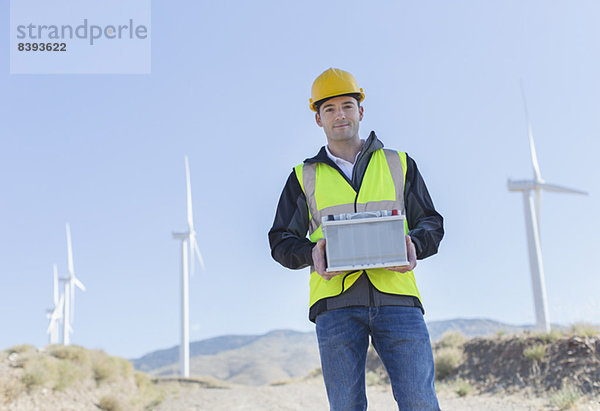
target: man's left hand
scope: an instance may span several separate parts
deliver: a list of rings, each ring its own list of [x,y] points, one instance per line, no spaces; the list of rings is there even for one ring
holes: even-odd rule
[[[386,270],[394,271],[404,273],[408,271],[412,271],[417,265],[416,250],[415,246],[411,239],[409,235],[405,236],[406,241],[406,245],[409,263],[409,265],[389,267],[386,268]]]

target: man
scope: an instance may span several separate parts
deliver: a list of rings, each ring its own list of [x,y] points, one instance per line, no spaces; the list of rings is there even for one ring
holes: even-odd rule
[[[364,114],[364,94],[351,74],[342,70],[330,68],[320,75],[313,84],[310,108],[314,111],[317,125],[323,128],[328,142],[318,153],[293,169],[282,192],[269,238],[273,258],[286,267],[297,270],[311,265],[309,319],[316,324],[323,374],[331,410],[365,410],[367,406],[365,391],[365,366],[370,337],[389,375],[394,395],[400,410],[439,410],[434,387],[434,365],[428,332],[423,317],[423,310],[413,273],[417,260],[435,254],[443,235],[443,218],[436,211],[415,162],[406,153],[383,149],[383,145],[372,131],[366,141],[359,138],[359,124]],[[407,218],[406,244],[410,265],[404,266],[346,272],[326,272],[325,243],[321,229],[321,216],[340,213],[399,209]]]

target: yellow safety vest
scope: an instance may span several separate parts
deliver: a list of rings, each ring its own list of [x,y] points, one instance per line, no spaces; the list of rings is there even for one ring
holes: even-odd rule
[[[366,170],[358,193],[336,169],[324,163],[307,163],[296,166],[294,170],[307,200],[310,215],[309,232],[309,239],[315,243],[323,237],[321,226],[321,217],[332,214],[396,209],[405,215],[404,198],[404,186],[406,175],[406,153],[384,149],[374,151]],[[400,273],[383,269],[365,270],[372,284],[381,292],[402,295],[414,296],[420,299],[413,272]],[[311,266],[310,291],[310,306],[322,299],[339,295],[349,289],[364,271],[349,272],[334,277],[328,281],[324,279]],[[405,232],[408,233],[408,227],[405,222]]]

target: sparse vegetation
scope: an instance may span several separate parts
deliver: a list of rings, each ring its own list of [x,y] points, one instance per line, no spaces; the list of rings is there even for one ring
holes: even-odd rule
[[[89,351],[79,346],[71,345],[67,346],[57,345],[52,345],[47,348],[47,352],[52,356],[59,359],[68,360],[73,363],[82,365],[86,365],[90,363],[90,358]]]
[[[120,400],[114,396],[110,395],[101,398],[98,404],[98,408],[105,411],[121,411],[125,410]]]
[[[0,378],[0,404],[13,402],[15,400],[20,396],[26,392],[26,388],[22,381],[18,379],[10,379]]]
[[[441,338],[436,345],[437,348],[455,348],[462,347],[465,341],[463,334],[457,331],[448,331],[443,334]]]
[[[570,326],[569,334],[573,336],[588,337],[592,337],[600,334],[600,330],[596,327],[590,324],[586,323],[577,323]]]
[[[446,378],[455,371],[462,361],[463,359],[463,346],[465,342],[465,337],[460,332],[454,331],[447,331],[433,347],[433,352],[435,367],[435,379],[440,381]]]
[[[546,352],[546,345],[544,344],[536,344],[532,346],[525,349],[523,353],[526,358],[534,362],[540,362],[543,358]]]
[[[33,346],[28,344],[22,344],[24,345],[20,345],[12,347],[7,350],[6,351],[9,355],[13,353],[21,354],[29,352],[35,352],[36,350],[37,349]]]
[[[496,332],[495,334],[497,338],[501,338],[505,336],[506,334],[506,330],[502,329],[497,331]]]
[[[9,405],[29,394],[27,397],[34,397],[43,388],[44,396],[48,395],[48,390],[63,391],[76,387],[76,392],[91,394],[101,383],[114,384],[109,391],[114,395],[101,397],[96,406],[104,410],[113,410],[146,409],[155,407],[163,401],[167,391],[167,387],[159,387],[143,373],[133,373],[133,365],[125,359],[110,356],[101,351],[89,350],[75,346],[62,346],[54,345],[38,350],[28,344],[4,350],[7,372],[0,374],[0,408],[4,409],[4,405]]]
[[[163,387],[159,387],[154,383],[150,379],[146,374],[139,372],[134,372],[134,380],[139,393],[131,401],[131,405],[147,409],[152,409],[161,403],[166,398],[166,389]]]
[[[434,350],[435,376],[435,380],[442,380],[450,375],[454,371],[455,371],[462,361],[463,355],[462,349],[458,348],[453,348],[447,347]]]
[[[564,385],[560,390],[556,391],[551,395],[549,399],[550,405],[559,409],[564,410],[569,409],[575,406],[577,402],[582,398],[581,394],[577,388],[570,385]]]
[[[147,375],[141,372],[135,372],[134,375],[134,379],[137,388],[142,390],[146,389],[152,385],[152,384],[150,380]]]
[[[584,406],[588,400],[598,403],[597,393],[598,357],[600,353],[599,337],[588,337],[597,331],[593,326],[576,324],[569,329],[542,334],[532,332],[506,336],[501,332],[486,338],[475,338],[467,340],[458,332],[446,333],[438,343],[433,345],[436,385],[452,397],[463,397],[525,391],[550,408],[564,410]],[[81,347],[50,346],[38,350],[28,344],[2,351],[4,355],[0,360],[0,386],[0,409],[30,409],[42,403],[50,409],[69,408],[68,402],[93,404],[105,411],[153,409],[169,397],[169,408],[175,393],[182,390],[213,388],[236,388],[213,378],[152,377],[140,372],[135,372],[129,361],[95,350],[87,350]],[[390,384],[386,371],[372,348],[367,357],[366,382],[370,387]],[[316,368],[305,376],[273,382],[272,386],[302,383],[322,377],[322,369]],[[51,401],[62,401],[59,406]]]
[[[156,407],[165,400],[166,396],[166,390],[161,390],[153,389],[151,395],[142,396],[142,402],[144,406],[144,409],[151,410]]]
[[[372,386],[378,386],[385,385],[389,384],[389,379],[387,375],[388,374],[378,373],[373,371],[367,370],[365,376],[365,380],[367,385]]]
[[[294,380],[292,379],[289,379],[285,380],[280,380],[274,381],[269,384],[271,386],[281,386],[290,384],[294,382]]]
[[[365,379],[366,385],[371,386],[376,385],[378,384],[380,379],[379,377],[375,372],[371,371],[366,371],[365,375]]]
[[[133,368],[129,361],[119,358],[106,355],[104,352],[98,351],[93,354],[92,363],[93,377],[98,385],[104,382],[111,382],[118,378],[127,378],[131,376],[133,371]]]
[[[455,389],[455,393],[462,397],[469,395],[473,390],[473,386],[467,381],[459,378],[456,382]]]
[[[46,386],[56,380],[58,374],[57,370],[56,363],[47,357],[38,355],[29,357],[24,364],[24,372],[21,379],[28,391],[37,386]]]
[[[77,381],[86,378],[88,374],[87,368],[80,364],[72,363],[74,362],[63,360],[65,361],[58,361],[57,368],[58,372],[58,376],[54,388],[55,390],[62,391],[73,384]]]
[[[542,342],[547,344],[552,343],[553,343],[559,339],[564,336],[564,333],[559,330],[553,328],[549,333],[542,333],[538,335],[538,337]]]
[[[307,374],[306,379],[310,379],[323,376],[322,375],[322,371],[321,367],[317,367],[319,368],[316,368]]]

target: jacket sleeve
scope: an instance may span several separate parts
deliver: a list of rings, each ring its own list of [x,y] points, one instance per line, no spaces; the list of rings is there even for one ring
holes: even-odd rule
[[[427,188],[414,160],[407,155],[407,169],[404,194],[405,205],[409,230],[409,234],[416,248],[417,254],[417,259],[423,259],[437,253],[439,244],[444,234],[443,223],[443,217],[435,210],[433,202],[428,192]]]
[[[312,265],[312,249],[314,245],[306,236],[308,231],[309,223],[309,212],[305,196],[294,171],[292,171],[281,194],[273,224],[268,234],[272,257],[283,266],[292,269],[300,269]]]

